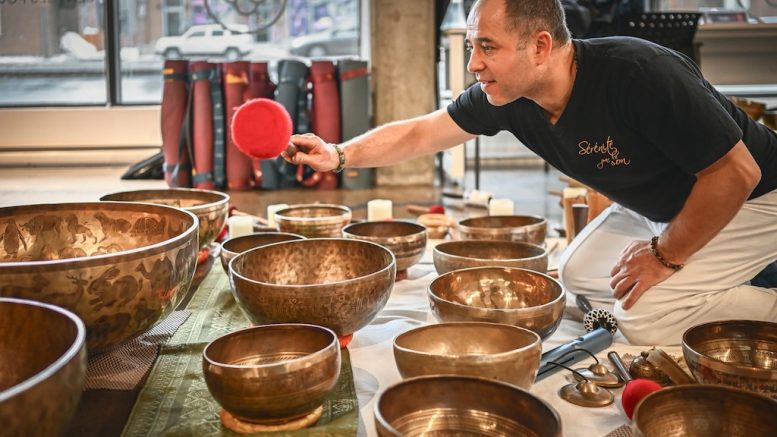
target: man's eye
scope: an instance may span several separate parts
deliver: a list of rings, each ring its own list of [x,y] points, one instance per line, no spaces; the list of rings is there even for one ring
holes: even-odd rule
[[[482,45],[481,47],[484,52],[489,53],[493,50],[493,47],[488,45]]]

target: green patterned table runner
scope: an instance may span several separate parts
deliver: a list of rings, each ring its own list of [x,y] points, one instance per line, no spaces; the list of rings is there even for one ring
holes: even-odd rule
[[[198,436],[237,435],[222,426],[219,417],[220,406],[209,393],[201,371],[202,350],[209,342],[222,335],[248,326],[248,322],[241,312],[230,291],[228,279],[218,263],[214,265],[186,308],[193,313],[167,343],[162,346],[159,356],[141,392],[124,429],[123,436]],[[329,436],[347,436],[356,435],[358,420],[358,408],[350,359],[347,349],[343,349],[341,373],[337,384],[326,400],[322,417],[314,427],[303,430],[263,434],[276,437]]]

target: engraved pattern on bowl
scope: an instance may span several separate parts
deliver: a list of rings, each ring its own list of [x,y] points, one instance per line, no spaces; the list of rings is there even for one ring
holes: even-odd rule
[[[401,221],[374,221],[370,222],[354,223],[346,226],[343,230],[343,237],[358,239],[379,244],[389,249],[395,255],[398,271],[405,270],[419,262],[423,256],[427,242],[426,228],[419,224]]]
[[[230,263],[230,282],[238,304],[253,324],[286,323],[307,323],[327,327],[342,337],[350,334],[370,323],[387,302],[394,284],[396,273],[396,265],[393,254],[382,246],[365,241],[348,239],[304,239],[268,245],[245,252],[235,257]]]
[[[448,272],[436,278],[430,285],[427,292],[432,312],[440,322],[455,322],[474,321],[509,324],[528,329],[536,333],[544,340],[556,330],[561,321],[566,301],[564,289],[558,281],[544,274],[526,269],[491,267],[478,267]]]
[[[464,219],[459,221],[454,231],[459,240],[495,240],[518,241],[542,245],[545,241],[547,230],[547,221],[544,217],[528,215],[511,215],[507,216],[488,216]]]
[[[350,222],[352,215],[351,210],[347,207],[339,205],[321,204],[302,204],[283,209],[275,213],[275,219],[280,231],[301,235],[308,238],[338,238],[342,236],[342,228]]]
[[[0,247],[0,296],[15,297],[46,302],[68,309],[83,319],[87,329],[87,351],[92,355],[142,334],[171,312],[181,296],[187,291],[194,275],[197,251],[197,219],[192,213],[179,209],[160,205],[118,202],[93,202],[34,205],[0,208],[0,227],[3,231],[3,243]]]
[[[243,252],[259,247],[279,242],[303,239],[304,237],[299,235],[279,232],[260,232],[231,238],[223,242],[221,246],[220,260],[224,270],[228,275],[229,271],[229,263],[234,257]]]
[[[434,247],[433,252],[433,260],[437,274],[443,274],[451,271],[474,267],[488,266],[521,268],[546,273],[548,262],[548,253],[544,248],[538,245],[524,242],[483,240],[446,241]]]
[[[198,239],[200,248],[204,248],[213,243],[225,227],[229,205],[229,195],[217,191],[198,189],[172,188],[170,189],[154,189],[119,192],[105,195],[99,199],[103,201],[144,202],[181,208],[191,212],[196,215],[199,221]]]

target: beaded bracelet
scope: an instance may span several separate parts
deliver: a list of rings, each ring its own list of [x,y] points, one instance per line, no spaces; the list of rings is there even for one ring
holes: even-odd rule
[[[334,170],[332,170],[336,173],[339,173],[343,171],[345,167],[345,156],[344,152],[341,147],[337,144],[332,144],[337,152],[338,154],[338,167]]]
[[[657,247],[659,236],[655,236],[651,239],[650,248],[651,252],[663,266],[677,271],[681,270],[684,266],[684,264],[675,264],[665,259],[658,251]]]

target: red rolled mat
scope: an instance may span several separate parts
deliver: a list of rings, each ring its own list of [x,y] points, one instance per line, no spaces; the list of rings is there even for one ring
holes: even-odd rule
[[[250,63],[246,61],[237,61],[223,64],[223,73],[224,93],[226,112],[226,126],[230,126],[235,112],[239,106],[245,102],[248,91]],[[247,190],[253,187],[251,158],[241,152],[232,140],[229,130],[227,128],[226,166],[227,182],[229,190]]]
[[[164,80],[161,107],[161,129],[165,179],[168,185],[172,187],[191,187],[191,169],[189,155],[186,142],[186,133],[184,129],[184,120],[186,115],[188,92],[187,88],[188,72],[188,60],[166,60],[163,69]]]
[[[310,70],[310,77],[312,84],[312,111],[311,116],[313,133],[329,143],[341,143],[341,130],[340,99],[338,90],[335,64],[330,61],[313,61]],[[323,172],[316,186],[319,189],[333,189],[337,187],[338,183],[337,175],[331,172]]]
[[[250,99],[259,98],[265,98],[272,99],[277,86],[271,81],[268,70],[268,64],[265,62],[252,62],[250,66],[249,90],[250,94]],[[261,175],[262,177],[260,159],[252,159],[252,164],[254,184],[257,186],[261,186]]]
[[[211,94],[210,72],[219,67],[213,63],[202,61],[196,61],[191,63],[192,90],[193,96],[192,106],[194,159],[193,174],[193,184],[195,188],[210,189],[215,188],[213,175],[214,165],[213,104]]]

